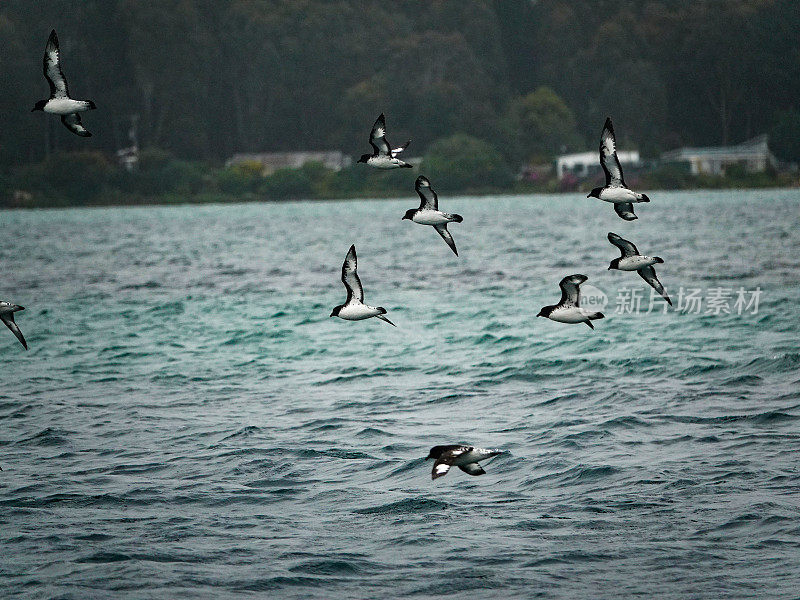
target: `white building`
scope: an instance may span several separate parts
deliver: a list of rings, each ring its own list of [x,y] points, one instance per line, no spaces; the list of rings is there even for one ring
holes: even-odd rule
[[[565,175],[570,174],[574,175],[579,178],[584,178],[601,170],[599,158],[599,151],[592,151],[558,156],[556,159],[556,175],[560,181]],[[618,151],[617,156],[622,166],[630,165],[635,167],[641,165],[640,156],[638,151]]]
[[[661,158],[663,162],[683,163],[688,164],[690,172],[694,175],[702,174],[717,175],[724,175],[726,167],[732,165],[742,165],[747,172],[764,172],[768,165],[776,165],[776,161],[768,149],[768,135],[762,135],[734,146],[697,148],[682,148],[667,152],[662,154]]]
[[[294,169],[299,168],[308,163],[317,162],[332,170],[338,171],[352,164],[352,159],[348,156],[339,151],[324,151],[318,152],[306,151],[304,152],[249,153],[236,154],[225,162],[225,166],[229,167],[244,163],[260,163],[263,169],[262,174],[268,176],[278,169],[287,168]]]

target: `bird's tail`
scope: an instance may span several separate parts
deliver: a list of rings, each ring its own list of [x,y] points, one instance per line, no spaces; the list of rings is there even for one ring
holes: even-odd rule
[[[656,263],[659,264],[664,263],[664,260],[660,257],[653,257]]]
[[[650,201],[649,197],[645,194],[637,194],[637,201],[640,202],[650,202]]]
[[[452,221],[453,222],[460,223],[463,221],[463,217],[461,215],[455,214],[448,215]]]
[[[404,168],[413,168],[413,165],[406,163],[405,163],[401,166]]]

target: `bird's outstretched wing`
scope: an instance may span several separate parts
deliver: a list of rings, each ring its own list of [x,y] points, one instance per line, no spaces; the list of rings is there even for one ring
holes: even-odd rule
[[[415,188],[421,200],[419,210],[438,210],[438,197],[432,188],[429,180],[423,176],[419,176],[416,181]]]
[[[0,316],[0,320],[10,329],[21,343],[26,350],[28,349],[27,344],[21,331],[15,322],[13,313],[8,313]]]
[[[364,296],[363,288],[357,273],[357,259],[355,246],[351,245],[343,264],[342,269],[342,275],[341,279],[347,290],[347,297],[346,304],[351,302],[354,298],[359,302],[363,302]]]
[[[462,454],[470,450],[470,448],[465,446],[461,446],[443,452],[435,462],[432,469],[432,480],[445,475],[446,475],[455,459]]]
[[[471,464],[464,465],[459,467],[462,471],[468,474],[473,476],[477,476],[482,475],[486,473],[484,469],[477,463],[469,463]]]
[[[380,314],[375,317],[389,324],[394,327],[398,327],[395,324],[384,315]]]
[[[61,121],[64,126],[73,133],[82,137],[89,137],[92,135],[82,124],[81,119],[78,113],[73,113],[61,116]]]
[[[386,139],[386,130],[385,117],[382,112],[375,122],[371,131],[370,138],[370,144],[373,148],[377,155],[392,157],[392,152],[391,147]]]
[[[607,118],[601,135],[600,154],[600,161],[606,177],[606,186],[611,187],[626,187],[625,185],[621,166],[617,156],[615,136],[611,119]]]
[[[411,140],[407,140],[404,144],[396,148],[391,151],[393,157],[395,157],[406,149],[410,143]]]
[[[559,304],[559,306],[570,306],[579,307],[579,286],[589,278],[587,276],[580,274],[575,274],[562,279],[559,284],[562,294]]]
[[[672,303],[664,288],[658,279],[655,270],[652,266],[647,266],[638,270],[639,275],[665,299],[671,307]]]
[[[635,245],[629,241],[612,232],[608,232],[608,240],[614,245],[620,249],[622,258],[631,256],[635,256],[639,254]]]
[[[60,65],[60,55],[58,39],[55,30],[52,30],[48,39],[43,59],[43,73],[50,86],[50,95],[54,98],[68,98],[69,94],[66,80]]]
[[[449,246],[456,256],[458,256],[458,254],[454,240],[447,228],[447,223],[439,225],[433,225],[434,228]]]
[[[614,210],[623,220],[630,221],[638,219],[638,217],[634,214],[633,203],[614,203]]]

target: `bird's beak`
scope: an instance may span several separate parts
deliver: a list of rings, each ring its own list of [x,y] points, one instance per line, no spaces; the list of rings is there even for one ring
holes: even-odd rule
[[[592,197],[591,193],[590,193],[585,197],[589,198]]]
[[[428,455],[425,459],[425,461],[429,460],[431,457],[429,456]]]
[[[401,220],[405,220],[409,218],[405,215],[404,215]]]
[[[611,270],[611,266],[609,266],[607,270]]]

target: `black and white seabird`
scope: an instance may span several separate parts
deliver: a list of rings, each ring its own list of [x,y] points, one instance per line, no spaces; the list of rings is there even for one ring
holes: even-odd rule
[[[672,306],[672,302],[657,277],[654,269],[652,265],[664,263],[663,259],[659,257],[652,257],[640,255],[635,245],[629,241],[612,232],[608,232],[608,240],[621,250],[621,257],[612,260],[608,269],[610,270],[635,271],[666,300],[669,305]]]
[[[616,140],[611,119],[607,117],[601,136],[601,143],[599,148],[601,165],[605,173],[606,183],[604,187],[594,188],[586,197],[594,197],[614,204],[614,209],[619,216],[628,221],[634,220],[638,218],[633,211],[633,203],[650,202],[647,195],[635,192],[627,187],[624,181],[622,169],[616,151]]]
[[[432,188],[429,180],[423,176],[419,176],[416,181],[415,188],[421,199],[419,209],[408,209],[402,220],[408,219],[420,224],[433,226],[434,228],[458,257],[458,254],[455,243],[450,233],[447,229],[447,223],[451,222],[462,223],[463,217],[457,214],[449,214],[438,210],[438,197]]]
[[[432,470],[432,479],[446,475],[452,466],[456,466],[469,475],[476,476],[485,474],[484,469],[477,463],[503,453],[499,450],[490,450],[463,445],[440,445],[432,447],[426,460],[433,458],[435,461]]]
[[[29,349],[21,331],[15,322],[14,313],[20,311],[24,310],[24,308],[20,306],[4,301],[0,301],[0,319],[14,334],[26,350]]]
[[[60,62],[60,54],[58,40],[55,30],[52,30],[47,43],[43,60],[43,71],[50,87],[50,99],[38,101],[31,112],[39,110],[49,113],[60,115],[62,123],[73,133],[82,137],[88,137],[92,134],[83,127],[78,113],[96,108],[94,102],[90,101],[77,100],[70,98],[66,79],[61,69]]]
[[[363,303],[364,297],[363,288],[357,273],[357,259],[355,246],[351,245],[342,267],[342,274],[341,279],[347,290],[347,298],[345,304],[334,307],[330,317],[336,316],[344,320],[355,321],[375,317],[396,327],[389,319],[384,316],[387,312],[384,307],[373,307]]]
[[[541,309],[537,317],[545,317],[557,322],[573,324],[578,323],[586,323],[590,328],[595,329],[590,321],[604,318],[603,312],[586,311],[580,307],[580,299],[579,286],[589,278],[581,274],[575,274],[562,279],[559,284],[562,294],[558,305],[546,306]]]
[[[363,154],[357,162],[361,163],[365,163],[373,167],[382,169],[405,168],[411,168],[413,166],[396,157],[409,145],[410,140],[398,148],[392,149],[386,138],[386,130],[385,117],[382,112],[375,122],[371,131],[369,142],[373,149],[373,154]]]

